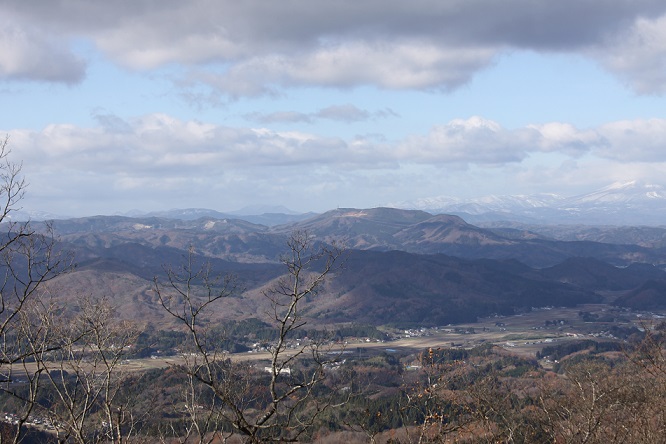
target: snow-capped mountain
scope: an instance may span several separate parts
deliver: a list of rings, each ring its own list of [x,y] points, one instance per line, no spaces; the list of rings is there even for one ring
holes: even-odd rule
[[[595,205],[599,206],[619,204],[632,206],[633,205],[641,206],[649,203],[649,205],[661,202],[666,202],[666,190],[660,185],[643,184],[636,181],[632,181],[622,183],[618,182],[590,193],[572,197],[566,200],[568,205],[580,206],[583,205]]]
[[[496,196],[489,196],[466,200],[448,197],[436,197],[421,199],[411,202],[404,202],[391,205],[399,208],[424,210],[433,213],[447,213],[460,215],[470,223],[494,220],[511,220],[527,222],[556,224],[567,223],[614,225],[666,225],[666,189],[660,185],[646,184],[636,181],[615,183],[589,193],[567,197],[551,194]]]

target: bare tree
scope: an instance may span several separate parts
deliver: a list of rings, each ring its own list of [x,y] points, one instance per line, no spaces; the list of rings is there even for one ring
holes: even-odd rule
[[[14,339],[14,329],[17,319],[28,303],[35,297],[43,283],[58,274],[63,268],[62,258],[55,253],[53,233],[50,226],[46,226],[46,234],[37,234],[29,222],[17,222],[12,219],[12,214],[19,209],[18,205],[24,196],[27,184],[21,175],[21,165],[12,163],[9,158],[8,138],[0,142],[0,224],[4,228],[0,244],[0,270],[2,278],[0,282],[0,336],[4,339],[0,357],[0,365],[5,366],[21,360],[22,354],[15,341],[5,339]]]
[[[85,443],[98,441],[121,442],[133,433],[132,427],[136,422],[126,405],[119,402],[118,392],[124,375],[120,370],[121,360],[137,333],[133,327],[113,319],[112,310],[107,301],[84,300],[73,314],[54,302],[45,283],[72,268],[72,255],[58,249],[53,227],[47,223],[37,231],[29,221],[22,222],[12,219],[25,194],[27,184],[21,173],[21,165],[9,161],[8,139],[0,142],[0,222],[3,228],[0,244],[0,270],[2,277],[0,284],[0,389],[13,397],[15,430],[9,438],[13,443],[21,440],[24,425],[33,417],[39,416],[58,432],[58,440]]]
[[[624,359],[590,359],[564,366],[564,377],[553,379],[551,384],[543,386],[537,404],[541,411],[544,425],[543,430],[548,430],[552,441],[567,443],[597,443],[620,442],[645,443],[666,442],[666,412],[663,406],[666,395],[666,373],[664,369],[664,338],[658,333],[648,328],[644,339],[634,347],[626,349]]]
[[[23,333],[23,328],[28,310],[38,303],[46,282],[69,269],[71,265],[71,256],[58,251],[52,227],[47,223],[38,233],[29,221],[21,222],[13,220],[14,213],[20,209],[20,203],[26,193],[27,184],[21,173],[21,165],[9,160],[8,137],[0,142],[0,225],[2,229],[0,240],[0,389],[11,394],[17,394],[17,389],[28,384],[28,396],[17,396],[19,408],[16,413],[16,431],[10,439],[18,443],[23,425],[32,411],[38,388],[39,371],[31,373],[26,365],[28,361],[34,360],[35,355],[46,351],[53,346],[46,341],[45,330],[40,327],[34,331],[34,338],[42,348],[36,349],[30,345]]]
[[[451,384],[461,379],[465,372],[465,364],[458,360],[444,361],[439,354],[440,349],[429,348],[418,355],[418,369],[415,375],[415,380],[404,383],[402,388],[404,399],[400,408],[400,413],[405,429],[406,441],[412,443],[420,443],[440,441],[464,428],[470,421],[469,416],[464,408],[464,401],[460,395],[450,388]]]
[[[199,264],[192,247],[185,261],[177,268],[165,266],[167,281],[164,285],[155,277],[154,287],[162,307],[184,327],[189,335],[189,342],[183,346],[184,368],[188,383],[184,392],[182,409],[186,416],[184,429],[178,431],[169,424],[165,425],[165,434],[180,438],[184,442],[188,442],[194,436],[200,443],[209,442],[220,436],[220,424],[229,421],[224,408],[225,402],[234,407],[237,405],[230,401],[246,391],[238,385],[231,390],[231,382],[241,382],[244,372],[238,371],[238,379],[231,376],[237,370],[224,360],[224,355],[208,338],[207,317],[216,306],[218,301],[233,294],[236,288],[235,279],[229,275],[222,277],[213,274],[209,263]]]
[[[34,413],[40,413],[55,430],[60,442],[75,442],[81,444],[99,442],[122,443],[137,433],[136,426],[141,415],[132,409],[132,397],[122,397],[121,391],[126,375],[122,365],[138,335],[138,330],[130,323],[116,319],[112,308],[108,301],[83,298],[73,315],[67,313],[59,315],[62,310],[53,310],[54,306],[44,307],[36,313],[37,323],[26,323],[25,333],[26,341],[33,347],[33,358],[36,371],[40,373],[35,384],[41,391]],[[44,333],[35,335],[35,331]]]
[[[301,310],[305,299],[315,297],[328,275],[335,270],[342,251],[334,246],[316,245],[307,232],[296,232],[287,241],[288,253],[280,259],[288,271],[264,295],[270,302],[270,316],[275,327],[275,338],[270,347],[270,363],[266,369],[269,376],[247,363],[231,361],[207,341],[206,330],[202,322],[206,309],[224,309],[216,304],[234,292],[235,288],[229,278],[218,280],[212,278],[209,266],[194,266],[192,253],[186,263],[178,272],[167,268],[167,283],[163,285],[155,279],[155,289],[165,310],[184,325],[191,337],[192,353],[187,354],[184,369],[191,382],[188,398],[188,413],[193,426],[186,430],[203,442],[209,442],[214,438],[224,439],[230,435],[221,433],[223,423],[227,425],[229,431],[243,435],[251,442],[295,441],[311,428],[318,416],[332,404],[330,398],[320,399],[312,394],[325,378],[327,359],[318,341],[294,347],[290,342],[296,331],[306,325]],[[309,364],[307,368],[296,365],[306,357]]]

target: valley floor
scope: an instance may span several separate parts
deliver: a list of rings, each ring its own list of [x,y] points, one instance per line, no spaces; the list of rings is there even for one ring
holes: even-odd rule
[[[625,330],[636,328],[640,330],[655,324],[666,318],[666,313],[656,312],[637,312],[604,304],[587,304],[574,307],[557,307],[535,308],[528,312],[510,316],[499,316],[480,319],[477,323],[451,325],[431,328],[395,329],[386,329],[394,339],[390,341],[381,341],[365,338],[358,338],[341,343],[329,343],[330,351],[353,354],[388,353],[397,353],[401,354],[418,352],[430,348],[461,348],[468,349],[485,344],[493,344],[522,357],[533,357],[546,346],[568,341],[584,339],[609,340],[618,339],[611,334],[613,327],[619,327]],[[135,371],[167,367],[184,363],[186,358],[182,356],[169,356],[127,360],[124,365],[126,370]],[[233,361],[269,361],[270,353],[262,351],[228,354]],[[586,314],[602,320],[597,322],[586,321],[580,314]],[[543,360],[539,363],[545,368],[550,368],[552,363]]]

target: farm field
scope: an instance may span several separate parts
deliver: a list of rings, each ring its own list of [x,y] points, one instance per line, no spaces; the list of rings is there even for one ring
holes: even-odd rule
[[[633,312],[604,304],[588,304],[570,308],[564,307],[540,308],[516,315],[482,318],[476,323],[451,325],[442,327],[403,330],[389,329],[388,332],[397,339],[384,342],[362,338],[347,341],[343,344],[332,344],[328,346],[331,352],[361,353],[365,354],[386,352],[403,354],[414,353],[429,348],[472,348],[479,345],[490,343],[497,345],[520,356],[533,357],[546,346],[565,341],[584,339],[611,340],[610,331],[612,327],[635,328],[641,329],[657,323],[666,316],[662,313]],[[128,371],[139,371],[182,364],[186,358],[179,356],[169,356],[126,360],[124,366]],[[271,355],[267,352],[247,352],[224,355],[232,360],[245,361],[268,361]],[[600,318],[612,316],[615,320],[608,322],[590,322],[582,319],[581,312]]]

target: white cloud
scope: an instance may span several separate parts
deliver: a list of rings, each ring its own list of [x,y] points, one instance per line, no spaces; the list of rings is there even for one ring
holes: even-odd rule
[[[150,114],[127,121],[108,115],[97,118],[101,126],[86,128],[63,124],[46,126],[42,131],[10,130],[12,146],[18,157],[47,169],[58,168],[143,175],[173,173],[189,174],[199,168],[218,170],[241,167],[270,166],[325,165],[331,169],[339,165],[356,169],[394,167],[399,164],[455,164],[496,165],[520,162],[535,153],[559,153],[570,158],[576,158],[586,154],[626,162],[666,161],[666,120],[659,119],[612,122],[593,129],[578,129],[572,125],[556,122],[509,130],[493,121],[479,117],[457,119],[445,124],[433,126],[426,135],[414,135],[394,144],[380,143],[372,138],[357,137],[349,141],[298,131],[276,131],[263,128],[235,128],[191,120],[184,121],[165,114]]]
[[[499,164],[509,162],[517,162],[525,158],[526,154],[525,142],[521,140],[523,136],[503,129],[495,122],[478,117],[473,117],[466,120],[460,119],[454,120],[446,124],[433,127],[426,136],[412,136],[398,147],[398,155],[406,162],[419,160],[434,163],[486,163]]]
[[[262,129],[225,127],[194,121],[183,121],[164,114],[151,114],[125,122],[116,117],[105,116],[104,126],[85,128],[62,124],[49,125],[41,131],[15,130],[10,132],[11,144],[16,156],[40,169],[58,169],[115,173],[159,176],[165,174],[189,175],[197,171],[209,173],[239,166],[268,165],[296,165],[313,162],[333,162],[338,152],[347,150],[348,146],[341,140],[294,132],[278,132]],[[112,126],[105,125],[108,120],[114,121]]]
[[[601,157],[626,162],[661,162],[666,161],[666,119],[649,119],[647,120],[636,120],[612,122],[601,126],[597,131],[603,136],[606,143],[598,147],[595,154]]]
[[[509,130],[493,121],[479,117],[457,119],[445,124],[433,126],[426,135],[415,135],[394,143],[380,142],[374,138],[358,136],[350,140],[328,137],[297,131],[276,131],[263,128],[236,128],[191,120],[185,121],[163,114],[151,114],[125,121],[113,116],[98,118],[100,126],[88,128],[65,124],[52,124],[39,131],[19,130],[9,131],[12,147],[17,157],[24,160],[34,170],[62,170],[108,174],[121,174],[127,177],[170,177],[213,174],[241,168],[323,167],[334,170],[365,170],[424,164],[435,165],[496,165],[520,163],[534,153],[555,153],[573,160],[584,155],[627,162],[666,161],[666,120],[660,119],[613,122],[591,129],[580,130],[571,125],[557,122]]]
[[[496,122],[476,116],[468,119],[456,119],[446,124],[433,127],[426,136],[412,136],[399,146],[400,157],[405,160],[412,159],[428,160],[434,163],[491,164],[497,165],[520,162],[527,158],[530,153],[555,151],[577,156],[599,144],[599,138],[594,131],[581,131],[570,125],[556,122],[543,125],[532,125],[514,130],[505,129]]]
[[[579,130],[572,124],[557,122],[552,122],[547,124],[537,125],[529,125],[527,128],[538,132],[539,138],[535,142],[539,149],[544,152],[559,151],[566,153],[574,157],[581,155],[595,147],[604,146],[606,142],[603,137],[596,130]]]
[[[182,201],[181,205],[226,208],[241,207],[244,199],[260,196],[267,202],[288,203],[290,199],[299,201],[298,210],[320,209],[323,202],[337,202],[347,205],[359,199],[375,204],[409,198],[423,189],[462,180],[464,173],[479,189],[509,180],[509,188],[550,191],[592,183],[595,188],[609,182],[636,178],[660,183],[666,161],[666,152],[661,141],[666,140],[666,119],[639,120],[612,122],[590,129],[580,129],[557,122],[508,130],[492,120],[476,117],[460,119],[432,127],[429,132],[394,142],[379,141],[372,137],[357,137],[347,140],[298,131],[276,131],[263,128],[238,128],[191,120],[183,120],[164,114],[150,114],[126,120],[110,115],[98,116],[99,126],[81,127],[67,124],[49,125],[41,130],[8,130],[13,158],[22,160],[25,172],[31,184],[30,193],[41,197],[40,207],[48,209],[55,192],[61,205],[77,206],[77,199],[85,199],[120,208],[128,202],[152,201],[155,208],[167,201]],[[239,203],[220,206],[215,203],[216,196]],[[443,169],[451,179],[439,178]],[[458,190],[469,195],[471,189]]]

